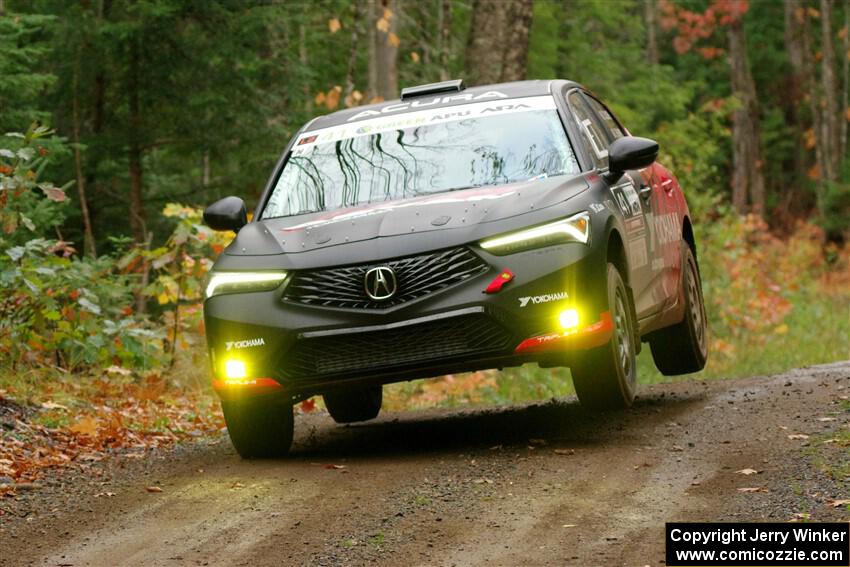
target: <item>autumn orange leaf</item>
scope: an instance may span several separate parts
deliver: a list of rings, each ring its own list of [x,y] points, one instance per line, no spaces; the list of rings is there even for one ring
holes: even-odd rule
[[[325,100],[325,106],[330,110],[336,109],[339,105],[342,89],[341,87],[337,85],[332,88],[327,94]]]
[[[70,425],[69,430],[80,435],[84,435],[92,437],[96,436],[99,426],[99,422],[94,417],[88,416],[79,420],[71,426]]]
[[[328,27],[329,31],[333,34],[340,30],[342,26],[338,18],[333,18],[328,21]]]

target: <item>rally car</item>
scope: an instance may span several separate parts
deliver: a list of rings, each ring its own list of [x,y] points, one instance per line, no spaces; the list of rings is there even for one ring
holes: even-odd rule
[[[569,366],[580,403],[593,408],[629,407],[635,397],[636,353],[648,341],[657,367],[666,375],[699,371],[707,360],[707,332],[693,227],[685,199],[674,174],[656,162],[658,143],[631,135],[606,105],[581,85],[564,80],[517,82],[467,88],[458,80],[403,89],[399,100],[339,111],[310,121],[288,142],[249,222],[242,199],[230,196],[207,207],[203,218],[212,229],[237,231],[237,236],[216,262],[205,289],[204,315],[214,383],[234,446],[243,457],[278,456],[289,451],[293,434],[293,403],[321,394],[331,416],[340,424],[373,419],[380,411],[384,383],[534,363],[542,367]]]

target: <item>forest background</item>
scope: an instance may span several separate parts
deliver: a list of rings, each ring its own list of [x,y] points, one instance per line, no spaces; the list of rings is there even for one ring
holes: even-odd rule
[[[535,78],[569,78],[585,84],[609,104],[633,133],[660,141],[661,161],[676,172],[693,211],[711,329],[711,356],[701,379],[774,372],[797,366],[850,358],[850,254],[846,245],[850,212],[850,158],[848,154],[850,33],[850,0],[383,0],[302,2],[279,0],[0,0],[0,134],[0,232],[0,400],[33,408],[36,433],[90,448],[167,443],[184,436],[216,431],[222,424],[210,390],[200,306],[203,277],[230,237],[200,225],[201,207],[229,194],[241,195],[252,207],[289,137],[310,117],[338,109],[397,97],[400,87],[460,77],[469,85]],[[385,396],[387,408],[521,401],[570,394],[569,371],[526,368],[484,372],[391,386]],[[21,446],[4,445],[0,473],[20,477],[67,458],[45,448],[35,451],[16,436]],[[660,381],[646,348],[639,361],[642,380]]]

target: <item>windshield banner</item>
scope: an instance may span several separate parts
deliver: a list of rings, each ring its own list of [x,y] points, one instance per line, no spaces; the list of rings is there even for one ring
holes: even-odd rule
[[[292,151],[293,155],[304,154],[311,146],[390,131],[461,120],[520,112],[547,110],[554,110],[556,106],[551,95],[539,96],[490,101],[430,109],[393,116],[370,119],[356,124],[348,124],[302,133]]]

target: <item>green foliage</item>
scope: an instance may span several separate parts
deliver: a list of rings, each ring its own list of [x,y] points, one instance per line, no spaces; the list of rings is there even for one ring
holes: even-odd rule
[[[63,208],[58,205],[66,199],[64,188],[58,188],[47,182],[38,182],[39,176],[47,165],[50,152],[45,145],[56,146],[56,140],[47,141],[52,132],[45,127],[33,124],[25,134],[15,133],[8,133],[1,139],[5,141],[0,148],[0,228],[0,246],[20,243],[37,235],[43,235],[50,229],[61,225],[64,219]],[[27,230],[17,231],[19,225]]]
[[[164,245],[150,251],[115,240],[113,255],[80,258],[68,242],[45,238],[62,220],[66,201],[64,191],[39,177],[47,165],[48,145],[62,153],[61,140],[52,139],[48,129],[34,126],[25,134],[9,134],[0,150],[0,216],[3,228],[0,244],[0,359],[6,365],[54,365],[70,370],[116,365],[137,369],[156,367],[174,358],[178,342],[188,348],[187,333],[198,328],[203,279],[211,264],[210,257],[219,254],[230,238],[200,225],[200,210],[170,203],[162,214],[177,221],[173,232]],[[138,296],[155,298],[161,308],[154,319],[135,313]]]
[[[55,22],[55,16],[46,14],[4,13],[0,10],[0,82],[0,133],[18,128],[35,120],[46,120],[50,114],[48,110],[38,104],[39,94],[54,83],[56,78],[52,73],[37,70],[39,61],[51,48],[43,32]]]
[[[23,364],[53,365],[72,370],[94,365],[105,366],[116,364],[137,368],[149,367],[160,358],[162,350],[159,334],[146,319],[131,316],[132,276],[120,272],[115,258],[106,255],[98,259],[78,259],[69,243],[42,237],[48,230],[61,222],[65,192],[39,177],[46,164],[48,152],[41,143],[47,143],[51,132],[45,128],[34,126],[24,134],[7,134],[6,140],[16,142],[0,145],[0,215],[4,232],[0,239],[0,361],[12,366]]]
[[[23,363],[58,366],[72,371],[94,366],[105,367],[115,364],[132,368],[147,368],[157,363],[161,356],[161,335],[144,319],[130,316],[129,309],[133,296],[129,277],[115,271],[115,260],[107,255],[97,259],[74,259],[59,254],[66,250],[61,243],[35,238],[24,245],[4,250],[0,263],[0,356],[14,366]]]

